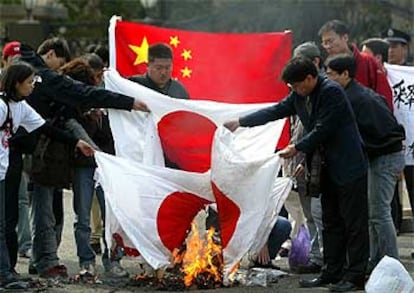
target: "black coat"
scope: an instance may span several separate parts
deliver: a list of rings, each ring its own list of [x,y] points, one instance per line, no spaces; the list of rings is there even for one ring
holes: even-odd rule
[[[134,98],[85,84],[74,80],[66,76],[49,69],[39,55],[31,49],[23,45],[21,47],[21,55],[20,59],[32,65],[37,70],[36,74],[40,77],[41,81],[36,83],[33,93],[27,98],[27,102],[45,119],[54,119],[58,115],[57,110],[61,109],[62,105],[68,106],[64,112],[66,116],[65,118],[70,118],[73,112],[69,110],[79,107],[83,109],[96,108],[113,108],[118,109],[131,110],[134,102]],[[13,146],[16,150],[25,153],[32,153],[36,143],[38,134],[36,131],[29,137],[23,129],[20,128],[12,140]]]
[[[348,98],[351,103],[362,138],[364,142],[367,153],[370,158],[395,152],[402,150],[402,142],[405,138],[405,132],[403,126],[399,124],[387,104],[385,99],[377,93],[354,80],[352,80],[345,89]]]
[[[286,98],[276,105],[258,111],[244,117],[240,118],[240,126],[255,126],[264,124],[268,122],[294,115],[298,115],[307,133],[295,144],[297,150],[304,152],[311,155],[319,145],[323,145],[325,163],[329,174],[331,178],[336,184],[341,185],[348,183],[360,177],[366,173],[367,167],[366,157],[363,148],[363,144],[357,126],[351,106],[343,89],[337,84],[323,77],[318,77],[317,85],[309,96],[312,106],[312,110],[309,115],[306,105],[306,97],[300,96],[292,91]]]

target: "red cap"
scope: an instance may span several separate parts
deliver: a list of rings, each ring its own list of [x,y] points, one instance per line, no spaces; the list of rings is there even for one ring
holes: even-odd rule
[[[20,55],[20,42],[17,41],[14,41],[6,43],[3,49],[2,54],[3,58],[5,58],[8,56],[12,56]]]

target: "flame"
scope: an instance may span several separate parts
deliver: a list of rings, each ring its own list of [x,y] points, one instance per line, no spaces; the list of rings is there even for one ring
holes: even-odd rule
[[[201,278],[203,283],[221,283],[222,279],[222,252],[220,244],[215,243],[214,236],[215,229],[211,228],[206,232],[201,235],[194,221],[191,226],[191,231],[187,239],[187,246],[185,252],[181,253],[174,251],[173,256],[176,264],[182,262],[182,266],[181,270],[184,274],[184,278],[183,280],[186,287],[189,287],[195,283]]]

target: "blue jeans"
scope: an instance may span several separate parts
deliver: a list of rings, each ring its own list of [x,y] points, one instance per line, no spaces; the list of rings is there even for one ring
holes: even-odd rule
[[[369,219],[370,253],[370,266],[374,266],[386,255],[399,259],[396,233],[391,214],[391,203],[394,193],[395,186],[397,182],[399,175],[403,171],[405,162],[403,151],[380,156],[369,161],[368,178],[368,197]]]
[[[11,277],[11,269],[10,265],[8,249],[6,243],[6,230],[5,211],[6,207],[5,206],[5,181],[4,179],[0,181],[0,282],[5,279]]]
[[[291,232],[292,227],[290,221],[285,218],[280,216],[279,215],[275,224],[270,233],[268,240],[268,246],[270,258],[273,259],[275,258],[281,246],[288,238]]]
[[[22,174],[19,191],[19,196],[18,203],[19,207],[18,214],[19,212],[17,229],[18,235],[18,243],[19,247],[18,249],[19,253],[24,253],[31,249],[32,244],[31,237],[31,231],[29,215],[29,198],[27,189],[28,179],[28,174],[22,171]]]
[[[90,264],[95,264],[95,259],[96,255],[90,245],[91,228],[90,227],[90,219],[92,203],[95,192],[97,197],[100,208],[102,220],[104,221],[105,217],[105,203],[103,190],[100,186],[95,189],[95,182],[93,178],[95,169],[94,167],[76,167],[74,173],[73,185],[74,201],[74,209],[76,216],[76,221],[74,224],[74,231],[77,250],[77,254],[79,258],[79,265],[82,266]],[[102,262],[105,269],[108,270],[111,268],[111,262],[109,259],[109,252],[105,240],[104,242],[105,248],[102,257]]]
[[[60,218],[63,214],[63,211],[56,211],[62,208],[62,192],[57,192],[55,187],[39,185],[35,183],[33,184],[32,205],[32,231],[33,235],[32,252],[33,263],[39,273],[42,273],[59,264],[59,260],[57,255],[57,251],[61,238],[63,222]]]

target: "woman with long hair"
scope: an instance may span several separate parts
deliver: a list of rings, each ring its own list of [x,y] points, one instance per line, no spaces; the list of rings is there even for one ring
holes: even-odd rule
[[[20,125],[29,132],[37,130],[57,140],[77,148],[84,154],[88,156],[93,155],[94,149],[88,144],[52,127],[31,107],[23,100],[32,93],[36,82],[35,72],[32,66],[23,62],[15,62],[8,67],[3,76],[0,87],[0,190],[0,287],[6,287],[12,283],[19,281],[18,276],[10,264],[9,254],[6,242],[6,232],[5,211],[9,208],[5,204],[5,178],[9,160],[9,140]],[[18,210],[17,208],[12,210]]]

